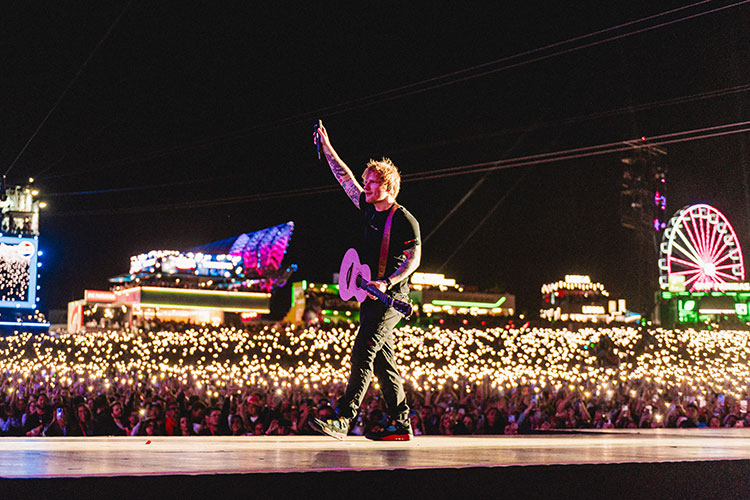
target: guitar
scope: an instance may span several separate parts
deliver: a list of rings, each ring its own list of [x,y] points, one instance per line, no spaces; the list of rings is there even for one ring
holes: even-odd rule
[[[356,249],[350,248],[345,254],[341,264],[339,275],[339,294],[342,299],[346,301],[353,298],[361,303],[367,298],[368,293],[384,303],[388,306],[394,308],[407,319],[413,314],[413,307],[411,303],[395,299],[383,292],[373,285],[367,285],[371,278],[371,272],[369,266],[361,263]]]

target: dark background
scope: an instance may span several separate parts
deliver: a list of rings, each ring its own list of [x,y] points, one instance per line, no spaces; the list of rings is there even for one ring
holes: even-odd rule
[[[636,1],[454,3],[427,7],[403,2],[351,7],[322,2],[288,5],[271,2],[8,2],[0,19],[3,76],[0,80],[0,166],[13,184],[33,176],[48,206],[41,218],[42,309],[62,308],[89,288],[107,288],[107,278],[128,271],[129,256],[153,249],[184,249],[292,220],[296,227],[286,262],[300,265],[294,279],[330,280],[346,248],[358,242],[357,212],[341,190],[313,194],[295,191],[335,184],[326,164],[318,161],[311,141],[313,120],[322,118],[341,157],[359,175],[369,157],[389,156],[406,176],[444,168],[653,136],[750,120],[748,88],[700,100],[689,96],[747,85],[750,68],[750,3],[706,2],[655,20],[559,47],[565,49],[691,15],[697,17],[563,54],[550,49],[453,76],[447,75],[690,4]],[[425,242],[422,272],[440,271],[464,284],[517,293],[519,309],[536,315],[540,286],[569,274],[589,274],[617,296],[633,297],[637,264],[633,233],[620,226],[618,207],[623,153],[490,172],[469,199]],[[707,202],[727,214],[743,246],[749,245],[748,133],[667,145],[669,168],[667,190],[669,215],[688,203]],[[419,220],[426,237],[485,173],[404,182],[399,199]],[[480,72],[514,63],[524,64],[478,76]],[[467,235],[488,215],[486,223],[466,242]],[[704,15],[698,14],[723,6],[727,9]]]

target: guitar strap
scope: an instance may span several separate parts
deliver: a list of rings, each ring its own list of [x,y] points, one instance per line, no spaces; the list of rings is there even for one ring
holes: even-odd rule
[[[393,215],[398,207],[398,203],[394,203],[391,207],[384,226],[381,244],[377,277],[377,279],[385,278],[384,275],[387,263]]]

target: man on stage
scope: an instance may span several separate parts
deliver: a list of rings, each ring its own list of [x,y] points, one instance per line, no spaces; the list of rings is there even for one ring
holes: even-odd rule
[[[333,174],[355,206],[360,210],[364,229],[364,239],[360,251],[362,262],[370,267],[373,279],[369,284],[399,300],[408,299],[408,276],[419,267],[421,254],[420,225],[408,211],[395,202],[400,188],[400,173],[390,160],[385,158],[380,161],[370,160],[363,175],[364,188],[359,184],[351,171],[332,148],[327,132],[321,124],[316,131],[316,141],[322,148]],[[347,435],[351,419],[356,417],[373,374],[377,375],[387,408],[388,422],[367,432],[365,437],[375,440],[409,440],[413,434],[408,417],[409,409],[395,357],[393,329],[401,318],[400,312],[369,296],[360,306],[360,324],[351,355],[352,368],[345,393],[338,401],[335,416],[329,419],[314,421],[321,432],[342,440]]]

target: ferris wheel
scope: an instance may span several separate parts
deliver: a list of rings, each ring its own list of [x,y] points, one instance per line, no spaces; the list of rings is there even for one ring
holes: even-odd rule
[[[660,257],[659,262],[660,276],[659,281],[662,289],[669,287],[671,282],[684,282],[685,289],[690,291],[711,289],[715,284],[744,281],[745,275],[742,253],[735,231],[725,216],[715,208],[706,204],[697,204],[684,207],[673,216],[664,232],[660,248]]]

